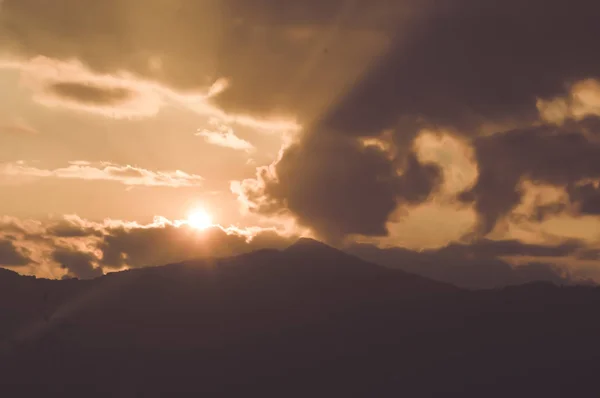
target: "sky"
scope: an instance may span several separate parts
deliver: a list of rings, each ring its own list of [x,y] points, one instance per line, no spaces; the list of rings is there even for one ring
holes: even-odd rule
[[[475,1],[385,0],[256,1],[238,0],[0,0],[0,266],[42,278],[93,277],[112,271],[167,263],[197,256],[235,254],[266,247],[282,248],[299,236],[311,236],[340,247],[369,247],[391,257],[384,262],[415,261],[415,256],[437,259],[441,268],[448,253],[461,252],[456,262],[467,261],[489,278],[498,260],[514,269],[549,272],[562,278],[600,281],[600,54],[597,50],[599,6],[592,0]],[[201,213],[212,219],[204,225],[190,222],[190,215]]]

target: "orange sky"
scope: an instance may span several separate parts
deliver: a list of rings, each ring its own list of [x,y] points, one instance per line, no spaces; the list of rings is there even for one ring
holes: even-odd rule
[[[597,124],[584,124],[600,116],[600,77],[587,72],[600,62],[584,54],[594,48],[575,31],[563,40],[573,65],[552,64],[553,50],[547,45],[531,46],[540,38],[524,28],[521,47],[504,47],[478,25],[467,22],[479,14],[460,5],[432,8],[429,1],[357,2],[334,0],[303,6],[268,0],[252,6],[242,1],[137,0],[77,1],[3,0],[0,8],[0,215],[4,217],[2,238],[21,255],[33,258],[27,266],[10,264],[0,256],[0,264],[27,273],[58,277],[70,270],[51,256],[59,247],[83,254],[92,269],[103,269],[99,236],[48,237],[50,227],[68,215],[101,231],[108,222],[151,228],[157,215],[173,221],[186,219],[192,209],[203,208],[216,224],[252,235],[263,229],[289,235],[311,234],[335,243],[362,242],[417,250],[443,247],[468,236],[550,246],[576,240],[591,251],[600,247],[600,215],[588,210],[579,188],[599,190],[600,172],[592,147],[600,147]],[[553,155],[551,144],[538,144],[549,156],[518,160],[524,146],[503,137],[530,129],[545,129],[540,140],[561,140],[559,134],[578,134],[590,142],[580,153]],[[11,223],[26,223],[53,243],[5,227]],[[548,7],[549,19],[530,23],[544,33],[561,14]],[[501,17],[526,21],[536,10],[527,8]],[[561,161],[574,172],[543,172]],[[482,20],[500,24],[490,10],[480,10]],[[600,265],[600,258],[585,262],[586,270]],[[550,64],[539,79],[531,71]],[[541,219],[536,214],[554,207]],[[572,256],[558,262],[574,264]],[[520,67],[529,80],[517,76]]]

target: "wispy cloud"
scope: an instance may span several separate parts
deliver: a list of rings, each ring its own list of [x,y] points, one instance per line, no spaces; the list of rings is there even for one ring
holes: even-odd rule
[[[33,91],[33,100],[43,105],[54,108],[60,107],[89,112],[118,119],[148,117],[155,116],[164,104],[164,100],[161,95],[152,84],[139,81],[129,76],[120,76],[102,75],[91,72],[80,61],[61,61],[39,56],[26,61],[0,60],[0,69],[15,69],[20,71],[23,84]]]
[[[215,130],[204,129],[194,134],[197,136],[203,137],[206,142],[210,144],[242,151],[251,152],[256,148],[251,143],[238,137],[235,133],[232,128],[214,119],[211,119],[210,124],[214,126]]]
[[[101,181],[112,181],[131,186],[180,187],[200,186],[204,178],[198,175],[190,174],[179,170],[171,171],[154,171],[129,165],[119,165],[108,162],[93,163],[84,161],[74,161],[64,168],[46,169],[31,166],[22,161],[17,162],[0,164],[0,175],[11,177],[25,177],[75,179]]]
[[[21,73],[21,80],[33,93],[33,99],[42,105],[53,108],[64,108],[92,113],[116,119],[135,119],[153,117],[157,115],[164,106],[171,105],[186,109],[198,114],[216,118],[228,123],[247,126],[268,132],[297,132],[301,127],[291,120],[258,118],[250,115],[229,113],[212,103],[211,99],[229,88],[228,79],[219,78],[203,90],[181,93],[154,81],[142,79],[137,75],[123,71],[118,73],[106,74],[99,74],[76,59],[62,60],[41,56],[37,56],[28,60],[0,59],[0,69],[16,70]]]

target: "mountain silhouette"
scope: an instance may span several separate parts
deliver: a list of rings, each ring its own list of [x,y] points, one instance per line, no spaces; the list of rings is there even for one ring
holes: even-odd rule
[[[263,250],[229,258],[196,260],[163,266],[114,273],[92,280],[43,280],[0,271],[0,385],[8,396],[122,396],[126,397],[197,396],[336,396],[485,397],[580,396],[594,385],[600,346],[596,341],[600,327],[596,314],[600,308],[600,291],[593,287],[559,287],[545,282],[495,290],[469,291],[402,271],[376,266],[314,240],[302,239],[284,250]]]
[[[288,247],[287,250],[293,250],[297,248],[305,248],[308,250],[318,250],[319,248],[322,250],[328,250],[335,251],[335,249],[328,245],[322,242],[315,239],[305,237],[301,237],[293,244]]]

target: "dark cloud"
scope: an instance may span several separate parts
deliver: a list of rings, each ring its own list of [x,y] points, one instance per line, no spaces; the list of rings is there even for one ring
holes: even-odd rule
[[[261,1],[250,5],[244,0],[210,1],[181,0],[166,2],[162,0],[112,0],[87,6],[76,0],[58,0],[53,4],[28,0],[5,0],[0,18],[0,45],[10,51],[30,56],[40,55],[63,59],[78,58],[98,72],[130,71],[136,75],[158,81],[180,90],[208,89],[218,78],[224,77],[232,81],[231,88],[213,101],[229,111],[269,114],[280,112],[296,114],[299,109],[318,109],[332,99],[354,78],[358,76],[371,57],[380,53],[387,39],[381,32],[383,27],[392,25],[408,6],[413,9],[416,1],[401,1],[396,5],[384,0],[369,1],[325,0],[316,5],[287,1]],[[329,56],[323,56],[327,47]]]
[[[86,226],[79,223],[67,220],[64,220],[54,223],[46,229],[46,234],[52,237],[65,238],[89,237],[91,236],[100,237],[104,234],[102,231],[97,229],[92,226]]]
[[[600,63],[600,56],[595,50],[595,36],[600,30],[592,15],[597,15],[600,8],[595,2],[584,0],[569,3],[569,12],[564,12],[566,3],[559,0],[525,2],[514,0],[490,3],[462,0],[429,11],[409,38],[398,37],[396,47],[380,60],[349,93],[324,114],[323,123],[338,131],[363,135],[378,134],[384,129],[397,126],[401,121],[398,116],[407,116],[411,121],[420,118],[429,123],[455,127],[466,132],[485,122],[519,118],[537,119],[536,98],[553,96],[566,92],[566,84],[582,78],[597,76]],[[399,134],[410,134],[410,127],[400,129]]]
[[[68,273],[64,277],[92,278],[110,270],[154,266],[200,258],[228,257],[267,248],[283,249],[295,241],[297,237],[283,235],[276,230],[259,228],[239,229],[232,227],[225,229],[219,226],[215,226],[202,230],[196,229],[181,221],[173,222],[158,217],[152,224],[143,225],[115,220],[98,223],[82,219],[76,216],[67,216],[61,220],[48,220],[41,222],[26,223],[14,218],[0,219],[0,266],[36,264],[26,271],[40,276],[53,278],[65,273],[56,269],[57,265]],[[40,272],[36,272],[38,265]]]
[[[574,126],[564,127],[543,126],[500,133],[489,136],[477,138],[474,142],[479,169],[478,181],[472,190],[463,194],[462,198],[467,201],[474,201],[476,209],[481,217],[479,232],[483,234],[490,232],[498,220],[504,216],[520,203],[523,196],[520,183],[525,180],[568,188],[572,200],[579,202],[585,197],[589,202],[581,209],[593,210],[594,191],[593,187],[575,185],[581,180],[600,177],[600,143],[591,140]],[[544,213],[561,210],[561,203],[545,208],[537,209],[543,219]]]
[[[67,277],[75,277],[81,279],[92,279],[103,275],[102,268],[95,266],[97,259],[93,254],[65,248],[60,248],[52,253],[52,259],[61,265],[60,266],[68,271]]]
[[[600,216],[600,188],[597,184],[589,182],[591,183],[586,183],[570,186],[568,190],[571,201],[579,205],[579,209],[582,214]]]
[[[23,252],[16,247],[12,240],[6,239],[0,239],[0,265],[5,266],[23,266],[27,265],[31,263],[31,259],[26,256]]]
[[[92,85],[73,82],[59,82],[46,87],[47,91],[59,97],[72,101],[93,105],[109,105],[120,104],[130,99],[135,94],[128,89],[122,88],[99,87]]]
[[[563,214],[568,211],[568,204],[564,203],[557,202],[543,205],[535,206],[533,210],[531,215],[529,216],[529,220],[534,221],[539,223],[544,221],[553,216]]]
[[[100,71],[111,72],[125,70],[156,79],[178,88],[208,87],[219,77],[230,78],[233,85],[214,100],[229,110],[270,113],[279,110],[317,115],[309,111],[317,101],[321,110],[349,89],[351,94],[341,100],[328,119],[342,119],[362,131],[367,118],[378,121],[371,128],[394,123],[398,113],[425,117],[440,122],[456,122],[458,114],[478,116],[509,116],[535,110],[535,96],[548,96],[564,90],[565,81],[597,74],[598,58],[595,48],[597,4],[591,0],[532,0],[525,2],[514,0],[490,3],[467,0],[440,3],[432,0],[369,1],[325,0],[318,5],[291,1],[264,1],[249,3],[243,0],[211,1],[112,0],[92,5],[83,5],[76,0],[59,0],[48,4],[30,0],[4,0],[0,28],[6,48],[32,55],[43,55],[65,59],[76,57]],[[149,58],[160,55],[162,67],[154,72]],[[368,73],[364,71],[370,64],[376,64]]]
[[[369,261],[400,269],[437,280],[448,282],[461,287],[480,289],[522,284],[534,281],[546,281],[558,284],[589,283],[587,279],[575,277],[565,268],[546,263],[534,261],[525,265],[513,266],[501,257],[512,256],[551,257],[561,258],[576,254],[583,246],[575,241],[556,246],[529,245],[514,241],[495,241],[483,240],[469,245],[453,244],[437,250],[414,251],[400,248],[381,249],[368,245],[355,245],[348,248],[349,252]]]
[[[535,99],[565,92],[565,82],[597,75],[600,58],[595,49],[599,28],[595,18],[600,7],[592,0],[544,0],[489,2],[466,0],[443,2],[431,0],[358,0],[324,0],[317,4],[266,0],[250,4],[244,0],[211,1],[113,0],[88,5],[75,0],[59,0],[50,3],[31,0],[5,0],[0,18],[0,37],[4,48],[17,53],[69,59],[75,57],[101,72],[129,71],[183,89],[207,88],[219,77],[231,79],[231,87],[215,98],[216,103],[228,110],[268,114],[279,111],[300,115],[304,123],[323,114],[320,124],[347,132],[378,133],[383,128],[396,125],[399,116],[422,117],[428,122],[457,125],[468,128],[488,119],[531,115],[535,110]],[[160,68],[153,67],[152,57],[161,57]]]
[[[98,246],[102,253],[101,265],[110,268],[120,268],[126,265],[133,268],[159,265],[202,257],[222,257],[240,254],[264,248],[283,248],[290,244],[290,240],[275,233],[269,232],[258,232],[254,238],[248,242],[245,236],[235,233],[225,231],[218,227],[200,231],[183,226],[166,225],[162,227],[148,228],[134,228],[118,227],[108,228]]]
[[[276,167],[276,180],[265,173],[261,180],[263,192],[251,192],[251,194],[268,196],[267,205],[258,208],[259,212],[273,212],[287,207],[297,218],[300,224],[311,227],[322,237],[334,239],[350,234],[361,234],[379,236],[388,234],[384,224],[400,201],[419,202],[428,196],[433,186],[440,178],[439,170],[434,167],[422,167],[414,157],[410,159],[404,173],[399,175],[385,153],[376,147],[363,147],[357,142],[340,138],[330,138],[309,136],[300,143],[288,148]]]
[[[565,3],[561,1],[499,2],[492,4],[465,0],[428,12],[409,37],[399,34],[392,50],[378,60],[346,94],[333,104],[310,126],[299,144],[290,147],[275,166],[275,179],[248,185],[247,199],[269,204],[272,211],[273,200],[296,215],[301,223],[311,226],[329,238],[332,230],[341,235],[352,233],[377,236],[385,232],[385,223],[396,204],[413,197],[412,203],[424,201],[440,182],[434,167],[417,162],[411,153],[413,140],[422,127],[449,128],[457,134],[474,136],[483,126],[514,121],[530,123],[538,119],[536,99],[564,95],[570,83],[580,79],[597,76],[600,63],[593,32],[600,34],[600,28],[592,16],[600,11],[594,2],[578,1],[569,5],[570,12],[564,13]],[[475,201],[477,210],[482,215],[481,232],[488,233],[497,221],[521,200],[518,184],[520,177],[529,176],[535,180],[567,184],[598,173],[593,163],[598,157],[598,149],[590,145],[581,133],[560,134],[540,129],[517,131],[475,140],[481,175],[476,188],[462,199]],[[391,129],[395,157],[391,161],[381,152],[375,161],[371,150],[358,150],[354,138],[376,136]],[[577,165],[572,168],[563,166],[573,162]],[[408,164],[403,176],[401,166]]]

